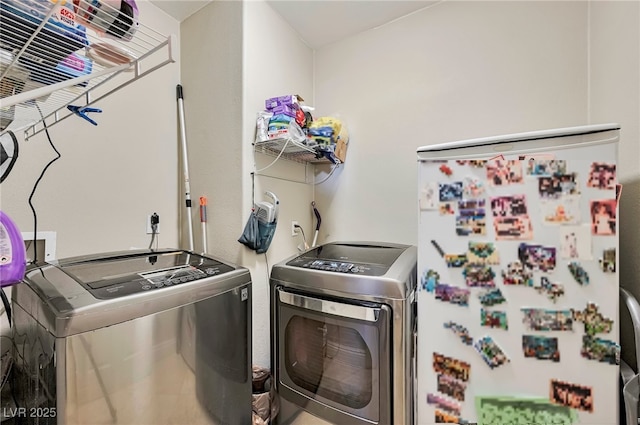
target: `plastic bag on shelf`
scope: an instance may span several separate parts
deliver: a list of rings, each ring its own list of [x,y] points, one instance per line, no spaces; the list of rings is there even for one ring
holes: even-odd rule
[[[316,145],[316,154],[318,158],[325,158],[335,164],[345,163],[346,157],[346,152],[349,139],[348,133],[346,127],[341,120],[335,117],[320,117],[312,122],[309,128],[308,136],[309,141],[309,145]]]
[[[266,111],[259,111],[256,122],[256,142],[263,142],[269,140],[268,131],[269,122],[274,113]]]

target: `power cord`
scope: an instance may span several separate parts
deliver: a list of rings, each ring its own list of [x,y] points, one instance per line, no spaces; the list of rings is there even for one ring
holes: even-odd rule
[[[55,152],[57,156],[50,161],[50,162],[46,164],[38,178],[35,183],[28,199],[28,203],[33,214],[34,223],[33,240],[34,254],[32,263],[35,264],[37,263],[37,213],[33,205],[32,200],[36,190],[45,173],[50,166],[56,161],[61,158],[61,154],[56,148],[52,141],[42,112],[39,106],[36,101],[36,106],[40,114],[46,135],[49,143],[52,148]]]
[[[4,310],[6,313],[9,324],[10,328],[12,324],[12,312],[11,305],[6,294],[4,290],[4,288],[0,288],[0,298],[2,299],[3,307],[4,305]]]
[[[152,249],[153,244],[156,237],[158,228],[159,220],[159,216],[158,214],[154,212],[150,218],[150,223],[152,231],[152,233],[151,240],[149,245],[149,249]]]
[[[303,228],[300,225],[296,224],[293,227],[300,230],[303,240],[304,248],[304,250],[308,250],[309,249],[309,245],[307,243]]]

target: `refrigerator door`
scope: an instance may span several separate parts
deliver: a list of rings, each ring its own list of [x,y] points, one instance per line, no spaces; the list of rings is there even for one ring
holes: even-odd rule
[[[416,398],[419,425],[458,421],[485,424],[617,424],[618,416],[619,353],[617,248],[618,244],[616,170],[619,125],[607,124],[500,136],[423,147],[418,150],[419,183],[418,316],[418,387]]]

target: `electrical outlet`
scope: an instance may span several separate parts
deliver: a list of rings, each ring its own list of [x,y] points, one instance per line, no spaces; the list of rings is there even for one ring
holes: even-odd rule
[[[156,234],[160,234],[160,227],[159,216],[156,212],[147,216],[146,227],[146,233],[149,234],[153,234],[152,223],[152,218],[155,216],[157,220],[156,230]]]
[[[298,221],[295,221],[295,220],[291,222],[291,236],[294,237],[298,235],[300,231],[295,227],[299,225]]]

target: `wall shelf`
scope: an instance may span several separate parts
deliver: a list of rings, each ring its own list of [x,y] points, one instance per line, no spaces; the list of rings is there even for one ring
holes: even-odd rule
[[[105,37],[90,27],[86,27],[86,38],[56,26],[60,19],[64,19],[63,4],[73,2],[54,0],[0,0],[1,13],[0,26],[0,113],[2,120],[1,133],[6,130],[16,132],[22,131],[27,139],[56,124],[74,114],[65,107],[71,104],[81,107],[88,106],[106,97],[167,64],[174,62],[173,54],[177,48],[175,37],[163,35],[146,26],[139,20],[132,38],[127,42],[123,38]],[[82,7],[90,8],[89,4],[79,0],[76,10],[78,14],[91,12]],[[111,6],[102,4],[103,11]]]
[[[300,163],[323,164],[332,164],[327,158],[317,158],[315,149],[302,143],[289,138],[278,138],[265,141],[256,141],[254,144],[254,150],[259,153],[277,157]]]

